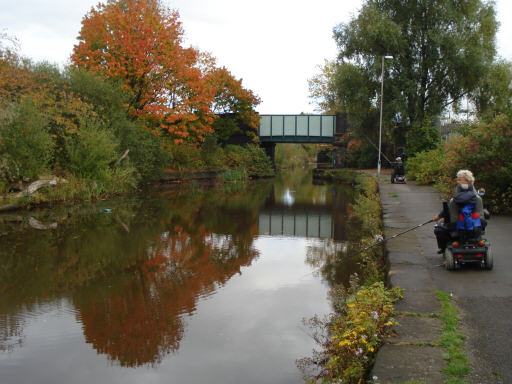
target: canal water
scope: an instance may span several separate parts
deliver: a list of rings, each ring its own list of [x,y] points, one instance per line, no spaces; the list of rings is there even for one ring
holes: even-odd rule
[[[353,192],[350,186],[314,185],[310,171],[296,170],[271,179],[238,184],[201,185],[196,183],[178,186],[172,184],[146,190],[136,196],[52,209],[18,212],[0,216],[0,384],[135,383],[219,384],[242,383],[274,384],[303,382],[294,360],[310,355],[314,345],[310,332],[301,320],[332,312],[327,294],[332,284],[345,283],[356,266],[337,260],[350,236],[348,215]]]

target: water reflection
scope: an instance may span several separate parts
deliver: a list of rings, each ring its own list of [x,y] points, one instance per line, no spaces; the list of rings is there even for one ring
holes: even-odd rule
[[[216,186],[204,188],[194,185],[171,190],[147,191],[140,196],[74,207],[61,207],[52,211],[30,212],[25,216],[3,216],[0,227],[0,353],[0,369],[4,357],[29,348],[25,331],[34,318],[40,318],[41,313],[54,311],[53,303],[66,302],[87,343],[118,367],[159,366],[166,357],[177,353],[187,333],[187,322],[195,316],[199,301],[218,293],[230,281],[239,283],[234,277],[246,273],[238,292],[243,292],[253,281],[248,297],[270,283],[277,299],[286,292],[286,301],[293,302],[295,294],[307,296],[303,291],[322,295],[326,288],[313,288],[314,280],[300,279],[308,265],[318,269],[323,277],[331,284],[340,278],[335,257],[347,239],[347,212],[349,205],[348,191],[339,187],[313,185],[307,172],[290,173],[275,180],[264,180],[241,185]],[[266,269],[259,274],[253,265],[264,252],[267,265],[280,261],[275,277],[282,280],[289,274],[289,282],[300,282],[294,290],[277,291],[272,269]],[[277,300],[281,308],[275,307],[264,322],[271,328],[270,318],[289,315],[291,311]],[[40,222],[58,223],[57,229],[40,230],[29,225],[31,216]],[[305,254],[294,269],[290,257],[301,252]],[[269,299],[259,297],[253,300],[265,307]],[[222,311],[229,312],[227,307],[234,299],[223,304]],[[273,238],[291,237],[288,243]],[[262,335],[254,334],[252,344]],[[20,354],[20,364],[25,363]],[[308,310],[308,303],[301,303]],[[280,248],[287,244],[287,250]]]
[[[91,207],[92,214],[76,216],[61,225],[58,232],[31,229],[3,237],[0,258],[4,267],[0,272],[2,295],[1,313],[7,326],[2,327],[4,349],[12,347],[12,340],[20,337],[22,326],[13,315],[22,307],[29,308],[42,298],[59,297],[61,292],[71,291],[87,340],[99,351],[127,366],[158,362],[162,355],[177,349],[183,333],[183,327],[179,315],[194,312],[197,297],[209,294],[215,287],[224,283],[243,266],[249,265],[258,254],[251,244],[257,233],[258,208],[264,203],[270,183],[253,185],[243,196],[252,195],[252,205],[242,203],[242,195],[223,195],[223,200],[210,190],[164,191],[147,200],[120,201],[112,210],[112,214],[103,214],[101,207]]]

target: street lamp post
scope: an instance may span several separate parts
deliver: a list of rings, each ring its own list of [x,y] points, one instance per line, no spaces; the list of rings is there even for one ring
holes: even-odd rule
[[[382,63],[381,84],[381,98],[380,113],[379,134],[378,156],[377,172],[377,176],[380,177],[381,163],[381,146],[382,126],[383,104],[383,94],[384,72],[384,60],[387,59],[391,59],[394,57],[392,56],[382,56]]]

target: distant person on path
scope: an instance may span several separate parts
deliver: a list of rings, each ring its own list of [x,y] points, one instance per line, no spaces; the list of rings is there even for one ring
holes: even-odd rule
[[[482,199],[477,193],[474,188],[474,183],[475,179],[471,171],[467,170],[459,170],[457,173],[457,184],[454,197],[448,203],[444,203],[444,208],[439,214],[434,217],[434,221],[442,221],[435,226],[434,231],[439,248],[438,253],[441,254],[445,251],[447,244],[451,239],[451,233],[457,230],[457,221],[461,220],[462,212],[463,208],[469,205],[474,207],[470,217],[476,220],[484,217]]]
[[[395,157],[400,157],[403,163],[405,163],[406,157],[406,153],[405,155],[404,149],[403,147],[399,147],[397,150]]]
[[[391,181],[392,183],[394,182],[395,176],[403,176],[405,175],[405,171],[403,163],[401,157],[397,157],[395,160],[391,177]]]

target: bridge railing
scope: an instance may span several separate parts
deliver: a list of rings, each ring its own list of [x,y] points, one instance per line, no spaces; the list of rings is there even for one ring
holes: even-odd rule
[[[330,142],[334,141],[334,136],[336,128],[336,115],[260,115],[259,136],[261,141],[284,142]]]

